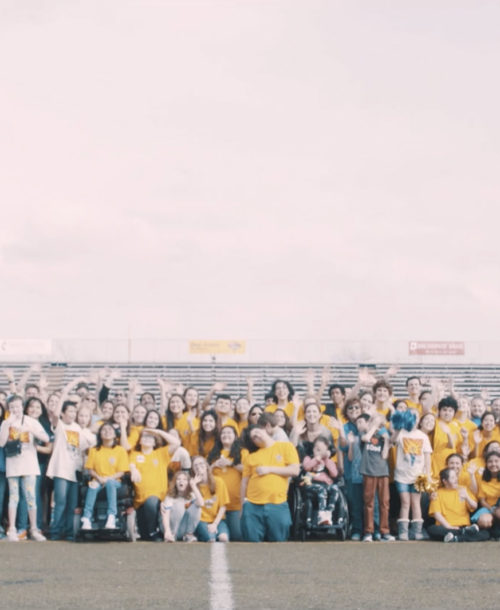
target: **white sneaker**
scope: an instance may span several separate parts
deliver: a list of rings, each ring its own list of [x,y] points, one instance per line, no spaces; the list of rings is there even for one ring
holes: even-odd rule
[[[14,529],[9,529],[7,532],[7,537],[8,541],[13,542],[18,542],[19,540],[19,538],[16,530]]]
[[[42,534],[40,530],[36,529],[32,529],[30,533],[30,536],[32,540],[39,542],[46,541],[46,537]]]
[[[115,515],[111,514],[109,516],[108,514],[107,520],[105,525],[105,529],[116,529],[116,520]]]
[[[90,530],[92,529],[92,525],[90,519],[86,517],[82,517],[81,522],[81,529],[84,530]]]

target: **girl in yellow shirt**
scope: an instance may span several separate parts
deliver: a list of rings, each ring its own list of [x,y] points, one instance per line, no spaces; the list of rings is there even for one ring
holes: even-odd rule
[[[230,532],[230,541],[237,541],[241,540],[240,518],[241,504],[241,499],[240,494],[242,473],[243,469],[242,462],[242,452],[248,452],[244,449],[242,450],[235,430],[233,426],[223,426],[215,445],[207,458],[214,476],[219,477],[225,482],[229,496],[229,502],[226,508],[225,519]]]
[[[97,496],[101,488],[105,486],[107,498],[107,520],[104,529],[116,529],[117,501],[117,491],[120,486],[120,481],[125,472],[129,472],[128,456],[124,448],[117,444],[116,434],[113,425],[109,423],[104,423],[99,430],[97,437],[97,446],[90,449],[85,466],[92,478],[89,484],[81,524],[81,530],[92,530],[92,525],[91,521]]]
[[[221,542],[225,542],[229,541],[229,530],[225,521],[226,508],[229,503],[229,496],[225,482],[219,477],[213,475],[205,458],[201,456],[197,456],[193,458],[192,467],[192,476],[196,477],[199,482],[199,489],[203,499],[203,503],[200,521],[194,533],[198,540],[202,542],[213,542],[217,540]]]

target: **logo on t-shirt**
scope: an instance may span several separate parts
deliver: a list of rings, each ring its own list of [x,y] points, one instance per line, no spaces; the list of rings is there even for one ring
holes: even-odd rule
[[[67,443],[71,448],[75,448],[75,449],[79,447],[79,433],[76,431],[70,430],[66,430],[66,437]]]
[[[23,443],[29,443],[30,441],[29,432],[27,431],[22,431],[18,428],[11,427],[9,430],[9,440],[19,440]]]
[[[410,462],[413,466],[416,458],[422,455],[423,443],[423,439],[403,438],[403,451],[405,456],[409,456]]]
[[[110,456],[109,458],[109,462],[112,466],[113,465],[116,463],[116,460],[114,456]]]

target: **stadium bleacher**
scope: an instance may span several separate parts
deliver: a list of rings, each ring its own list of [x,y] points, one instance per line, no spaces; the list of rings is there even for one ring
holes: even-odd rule
[[[313,369],[316,374],[315,386],[319,387],[321,370],[326,366],[331,370],[332,383],[339,383],[348,387],[353,386],[357,380],[359,368],[365,366],[363,363],[310,363],[306,364],[288,363],[231,364],[215,363],[179,363],[175,364],[141,363],[101,363],[97,362],[77,363],[56,363],[43,364],[42,372],[48,377],[50,391],[57,389],[72,379],[106,367],[120,371],[121,375],[114,383],[114,388],[126,388],[129,379],[138,379],[144,391],[150,391],[158,395],[159,389],[156,380],[160,377],[176,383],[195,386],[202,394],[206,393],[214,382],[222,381],[227,383],[226,391],[235,398],[246,393],[246,378],[251,377],[255,380],[254,391],[254,402],[261,402],[275,379],[281,378],[290,381],[298,393],[305,392],[305,374],[308,369]],[[492,364],[484,365],[403,364],[396,375],[391,380],[395,396],[406,396],[405,380],[412,375],[443,380],[452,378],[457,392],[473,396],[486,391],[492,399],[500,396],[500,366]],[[376,376],[381,376],[389,369],[390,363],[367,364],[371,372]],[[8,368],[13,370],[18,379],[30,364],[4,363],[2,368]],[[0,387],[7,387],[7,381],[0,381]],[[323,399],[327,400],[326,391]]]

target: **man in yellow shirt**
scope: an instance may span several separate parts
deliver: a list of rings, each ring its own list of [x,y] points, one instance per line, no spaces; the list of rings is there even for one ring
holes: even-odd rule
[[[243,473],[241,485],[241,497],[243,503],[241,525],[243,539],[250,542],[271,541],[286,541],[288,538],[291,520],[287,499],[289,477],[298,476],[300,469],[298,454],[292,443],[275,441],[271,438],[264,428],[257,426],[250,426],[247,433],[250,442],[249,453],[245,458],[243,464]]]

